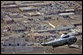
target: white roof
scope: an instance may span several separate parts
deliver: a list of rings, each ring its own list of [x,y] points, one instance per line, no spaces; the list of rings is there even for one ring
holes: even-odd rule
[[[58,15],[71,15],[75,13],[72,12],[70,13],[61,13]]]
[[[32,9],[29,7],[26,7],[22,8],[27,10],[28,9]]]

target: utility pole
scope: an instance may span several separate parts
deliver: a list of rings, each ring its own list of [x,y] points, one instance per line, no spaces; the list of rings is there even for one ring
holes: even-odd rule
[[[30,38],[33,43],[35,41],[35,37],[33,35],[34,29],[32,27],[30,33]]]

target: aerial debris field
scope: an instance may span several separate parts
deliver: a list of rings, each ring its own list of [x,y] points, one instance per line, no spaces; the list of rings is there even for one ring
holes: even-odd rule
[[[1,1],[1,54],[20,54],[18,53],[27,54],[82,54],[82,1]],[[60,38],[61,38],[62,34],[64,34],[65,33],[73,33],[77,39],[77,40],[74,44],[70,45],[76,47],[74,48],[69,48],[67,45],[61,46],[54,48],[54,49],[53,51],[52,46],[42,46],[41,43],[50,42],[48,41],[54,40]]]

